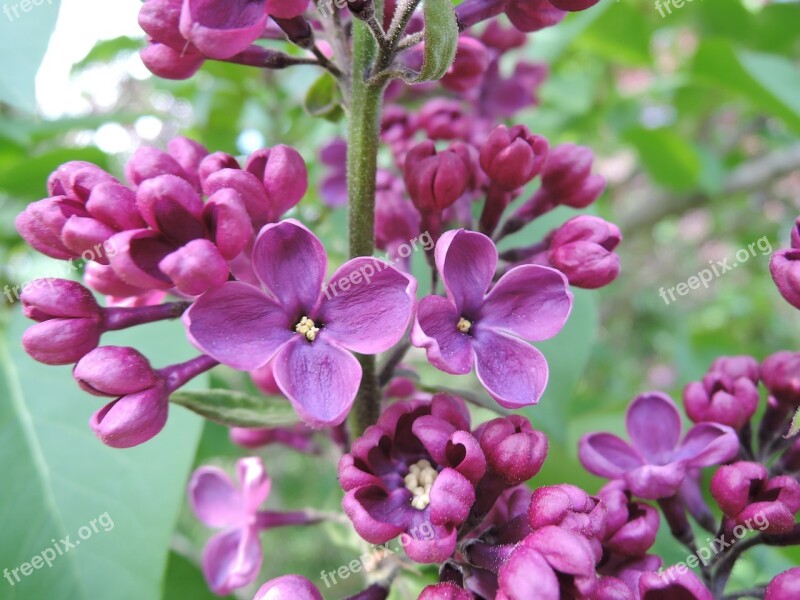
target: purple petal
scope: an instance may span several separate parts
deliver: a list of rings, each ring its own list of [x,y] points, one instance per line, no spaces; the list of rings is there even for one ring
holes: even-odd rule
[[[671,497],[677,494],[686,477],[685,463],[675,462],[665,465],[645,465],[629,470],[624,476],[624,480],[633,494],[644,499],[655,499]]]
[[[547,385],[548,375],[548,365],[540,351],[525,342],[491,330],[475,328],[472,346],[475,352],[476,372],[478,378],[490,394],[501,406],[512,409],[537,403]]]
[[[428,415],[424,415],[414,420],[411,428],[413,433],[420,441],[437,464],[444,464],[447,462],[446,453],[447,445],[451,435],[456,431],[455,426],[439,418]]]
[[[476,317],[484,300],[484,296],[494,275],[498,259],[497,250],[493,242],[486,236],[480,233],[463,230],[452,230],[442,235],[436,245],[435,253],[436,265],[442,277],[447,295],[455,305],[459,315],[471,320]]]
[[[445,561],[452,556],[455,550],[457,538],[457,529],[454,527],[445,527],[433,525],[434,534],[432,538],[428,539],[418,539],[412,536],[405,538],[404,550],[409,557],[416,562],[428,564],[435,563],[440,563]]]
[[[466,520],[475,501],[475,489],[468,479],[453,469],[446,468],[439,473],[430,490],[430,521],[435,525],[445,525],[449,524],[458,525]]]
[[[472,368],[473,360],[470,336],[459,331],[456,327],[460,317],[459,313],[451,301],[440,296],[427,296],[420,301],[411,334],[412,345],[426,349],[428,361],[442,371],[453,374],[467,374]]]
[[[317,338],[314,342],[310,342],[303,337],[298,335],[281,349],[275,360],[275,378],[282,392],[288,397],[298,414],[307,424],[317,427],[337,425],[344,421],[354,400],[360,384],[362,372],[360,364],[349,352],[325,341],[324,337]]]
[[[382,490],[376,486],[370,486],[351,490],[346,493],[342,503],[343,510],[352,522],[355,529],[361,537],[369,543],[382,544],[396,537],[405,530],[405,523],[401,523],[404,512],[400,509],[409,506],[409,492],[404,489],[395,491],[393,495],[389,496]]]
[[[267,474],[261,458],[257,457],[245,457],[237,461],[236,469],[239,482],[240,483],[244,509],[246,513],[252,515],[256,513],[261,505],[269,495],[271,487],[271,480]]]
[[[207,56],[216,59],[225,59],[245,50],[264,30],[267,20],[264,1],[239,0],[222,4],[214,0],[184,0],[180,20],[180,30],[182,35],[191,42]]]
[[[638,450],[646,461],[652,464],[666,464],[670,461],[679,441],[682,427],[680,414],[674,402],[663,393],[652,392],[640,395],[631,404],[628,409],[626,419],[626,428],[630,437],[632,445]]]
[[[688,432],[675,456],[675,460],[687,460],[689,467],[707,467],[724,463],[735,458],[739,448],[739,441],[736,432],[730,427],[714,423],[702,423],[696,425]]]
[[[252,258],[254,271],[266,288],[284,307],[287,312],[299,318],[305,316],[313,318],[312,314],[320,297],[327,264],[327,260],[324,248],[318,238],[302,224],[292,218],[278,223],[264,226],[258,236],[253,249]]]
[[[144,443],[159,433],[166,423],[168,412],[168,402],[163,390],[157,387],[153,387],[140,392],[124,396],[106,405],[92,415],[88,424],[98,438],[106,445],[116,448],[129,448]]]
[[[213,243],[205,239],[196,239],[163,258],[159,264],[160,270],[171,278],[178,290],[187,295],[196,296],[212,288],[224,284],[228,278],[229,274],[228,264]]]
[[[555,573],[542,555],[535,550],[522,546],[516,550],[508,560],[503,564],[498,573],[499,591],[498,597],[510,600],[529,600],[533,598],[540,600],[560,600],[560,585]]]
[[[116,249],[113,254],[108,253],[109,262],[115,273],[127,284],[144,289],[169,289],[173,284],[166,275],[160,271],[158,266],[162,259],[178,248],[158,232],[146,229],[137,229],[124,231],[116,234],[108,240],[108,247]]]
[[[506,331],[531,341],[545,340],[554,336],[561,330],[571,312],[573,295],[569,290],[566,277],[557,270],[537,265],[524,265],[512,269],[501,278],[489,293],[481,310],[481,324]]]
[[[256,287],[238,282],[228,282],[206,293],[197,300],[184,315],[183,320],[190,340],[194,345],[220,362],[238,370],[252,370],[265,364],[279,348],[293,337],[292,321],[276,303]]]
[[[608,433],[592,433],[581,438],[579,446],[579,458],[584,467],[590,472],[601,477],[614,478],[620,478],[628,471],[641,466],[643,462],[637,451],[631,447],[628,443],[616,436]]]
[[[249,585],[258,575],[262,561],[262,551],[257,530],[248,527],[220,533],[210,539],[203,552],[203,570],[209,586],[217,595],[227,595],[235,589]]]
[[[325,326],[325,335],[349,350],[365,354],[375,354],[391,348],[402,338],[412,318],[417,284],[414,278],[403,273],[386,263],[369,257],[361,257],[349,261],[337,270],[324,290],[326,298],[320,308],[320,318]]]
[[[189,483],[188,498],[191,508],[199,520],[206,525],[213,528],[223,528],[243,524],[246,516],[241,496],[228,475],[221,468],[210,466],[204,466],[194,472]]]

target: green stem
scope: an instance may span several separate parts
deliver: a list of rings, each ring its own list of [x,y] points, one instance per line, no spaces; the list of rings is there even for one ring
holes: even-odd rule
[[[354,19],[353,26],[353,63],[350,102],[348,108],[348,153],[347,157],[348,175],[350,257],[371,256],[374,252],[374,220],[375,188],[382,102],[385,85],[368,82],[367,78],[377,53],[377,45],[365,23]],[[362,370],[362,382],[354,405],[352,421],[353,437],[360,436],[367,427],[377,421],[380,409],[380,391],[377,381],[375,356],[358,355]],[[376,0],[376,12],[380,20],[382,12],[382,1]]]

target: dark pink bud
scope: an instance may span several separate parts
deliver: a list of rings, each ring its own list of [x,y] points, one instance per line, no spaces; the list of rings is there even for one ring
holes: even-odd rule
[[[486,457],[488,469],[501,477],[511,487],[532,478],[541,468],[547,455],[548,439],[544,433],[534,430],[529,421],[523,417],[516,415],[498,418],[481,425],[474,433]]]
[[[73,215],[82,216],[87,216],[85,209],[81,204],[64,196],[58,196],[41,200],[28,205],[25,210],[16,217],[15,226],[21,237],[32,247],[43,254],[52,258],[63,260],[76,257],[75,252],[66,247],[61,236],[62,230],[68,219]]]
[[[113,228],[98,220],[88,217],[72,216],[67,220],[62,231],[62,238],[65,246],[76,254],[88,261],[94,261],[104,264],[109,264],[106,255],[106,249],[104,245],[117,231]]]
[[[563,144],[554,148],[548,157],[542,175],[542,186],[539,195],[547,195],[550,203],[555,205],[559,204],[569,206],[573,208],[584,208],[596,200],[602,192],[605,186],[605,179],[598,175],[592,175],[591,170],[594,157],[592,152],[588,147],[571,144]]]
[[[133,186],[138,186],[146,180],[163,175],[172,175],[183,179],[185,175],[179,163],[167,153],[154,147],[142,146],[137,149],[125,165],[125,176]]]
[[[140,52],[141,58],[146,67],[155,75],[164,79],[181,80],[191,78],[200,68],[205,60],[203,55],[192,52],[181,52],[161,43],[151,43]]]
[[[140,213],[147,224],[154,229],[163,233],[176,242],[183,243],[205,236],[206,232],[202,223],[203,201],[190,183],[178,176],[166,173],[146,180],[138,187],[136,200]]]
[[[102,310],[89,290],[79,283],[68,279],[36,279],[36,285],[27,285],[23,291],[21,297],[25,316],[38,322],[61,318],[100,318]]]
[[[460,103],[454,100],[440,99],[435,99],[426,103],[419,112],[419,124],[431,139],[439,139],[448,140],[466,138],[475,124],[466,116]]]
[[[524,46],[527,41],[527,36],[523,33],[512,27],[505,27],[497,20],[492,20],[487,25],[480,37],[484,45],[504,53],[510,50]]]
[[[605,485],[597,494],[598,498],[604,502],[608,512],[607,524],[603,541],[604,548],[625,556],[639,557],[645,555],[655,542],[660,522],[659,512],[649,504],[633,501],[623,481],[615,480]]]
[[[757,360],[750,356],[742,355],[736,356],[722,356],[714,360],[709,371],[716,371],[721,373],[733,380],[744,377],[750,380],[754,383],[758,383],[759,379],[759,365]]]
[[[784,351],[772,354],[761,363],[761,375],[764,383],[770,392],[778,401],[793,407],[800,404],[800,353]]]
[[[704,377],[702,382],[691,382],[684,388],[684,403],[687,414],[693,422],[714,422],[724,424],[739,430],[748,422],[757,409],[760,396],[756,384],[750,379],[743,377],[733,380],[721,372],[711,371]]]
[[[167,147],[169,153],[181,167],[184,173],[184,177],[193,185],[198,192],[201,190],[199,174],[199,167],[201,162],[209,153],[207,149],[201,144],[195,141],[185,137],[179,136],[169,141]]]
[[[92,217],[104,223],[118,231],[144,227],[145,223],[138,211],[136,203],[136,194],[131,189],[116,182],[105,182],[94,187],[86,203],[86,209]]]
[[[201,160],[198,170],[199,178],[203,187],[205,180],[213,174],[224,169],[239,169],[241,168],[237,160],[232,156],[223,152],[213,152]]]
[[[420,213],[439,213],[451,205],[465,192],[469,178],[468,168],[458,154],[450,150],[446,150],[437,154],[434,144],[429,140],[412,148],[406,156],[404,168],[404,179],[408,193]]]
[[[171,279],[179,291],[191,296],[196,296],[225,282],[228,278],[230,271],[227,263],[213,243],[205,239],[195,239],[162,259],[159,264],[159,269]]]
[[[316,586],[307,579],[299,575],[285,575],[280,577],[270,580],[259,588],[253,600],[280,600],[284,599],[303,600],[324,600]]]
[[[566,13],[560,10],[547,0],[509,0],[505,8],[506,14],[513,25],[519,30],[527,33],[540,30],[557,24],[563,19]]]
[[[773,279],[779,291],[786,301],[796,308],[800,309],[800,249],[792,248],[778,251],[773,254],[770,261],[770,271]]]
[[[236,0],[222,4],[213,0],[184,0],[180,17],[180,31],[183,37],[195,45],[205,56],[216,59],[228,58],[247,49],[263,32],[267,22],[267,16],[264,0]]]
[[[164,44],[177,51],[184,51],[187,43],[179,30],[179,25],[182,0],[146,0],[141,7],[138,17],[138,24],[153,41]]]
[[[74,188],[69,182],[71,178],[71,174],[77,171],[87,168],[93,168],[100,169],[95,165],[85,161],[69,161],[61,165],[48,176],[47,188],[50,196],[60,196],[67,195],[67,190]]]
[[[160,233],[146,229],[140,229],[120,232],[112,237],[109,242],[117,251],[113,256],[109,256],[111,266],[120,279],[127,284],[145,290],[156,289],[167,290],[173,285],[170,279],[158,269],[158,265],[165,256],[176,250],[176,246],[167,240]]]
[[[221,255],[228,260],[233,259],[244,249],[253,234],[252,224],[240,195],[234,189],[224,188],[213,194],[207,201],[203,211],[203,219],[209,232],[210,238],[216,245]]]
[[[259,230],[265,224],[271,221],[273,215],[268,196],[262,182],[250,172],[232,168],[226,168],[213,173],[202,181],[205,194],[210,197],[220,190],[229,188],[237,192],[242,199],[255,230]]]
[[[166,423],[168,411],[168,396],[162,385],[156,385],[141,391],[123,396],[109,403],[92,415],[89,424],[96,436],[106,445],[117,448],[128,448],[144,443],[159,433]]]
[[[417,600],[472,600],[473,595],[464,589],[453,583],[445,582],[427,586],[423,589]]]
[[[455,92],[465,92],[479,85],[488,66],[489,58],[487,49],[478,39],[463,35],[459,37],[456,58],[445,75],[441,78],[441,82],[444,87]]]
[[[541,170],[546,160],[549,145],[544,137],[530,134],[526,127],[518,125],[509,129],[502,124],[493,130],[480,150],[480,164],[484,171],[494,184],[507,191],[513,191],[523,186],[533,179]]]
[[[270,203],[271,220],[276,221],[287,211],[296,205],[305,194],[308,186],[306,165],[301,155],[294,149],[285,145],[279,145],[269,149],[265,149],[254,152],[248,159],[245,168],[262,182]]]
[[[659,572],[653,571],[643,573],[639,579],[639,599],[644,600],[653,600],[679,598],[683,600],[715,600],[711,592],[692,571],[688,569],[682,563]]]
[[[764,600],[783,600],[800,597],[800,567],[795,567],[781,573],[771,580],[765,591]]]
[[[145,291],[141,288],[127,284],[121,279],[110,266],[105,266],[98,263],[87,263],[84,274],[84,281],[88,287],[102,294],[117,297],[125,297],[136,296]]]
[[[613,251],[623,237],[616,226],[597,217],[583,215],[569,220],[556,231],[551,241],[550,263],[567,276],[571,285],[582,288],[595,289],[611,283],[619,274],[619,257]]]
[[[73,375],[80,387],[91,394],[103,396],[119,396],[142,391],[156,384],[158,377],[146,357],[132,347],[103,346],[95,349],[84,356],[75,366],[73,370]]]

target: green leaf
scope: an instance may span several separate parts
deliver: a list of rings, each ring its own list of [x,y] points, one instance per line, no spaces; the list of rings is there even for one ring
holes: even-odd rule
[[[615,64],[620,63],[638,66],[647,66],[651,63],[650,48],[650,28],[641,12],[628,3],[617,3],[610,8],[607,6],[577,39],[577,46],[603,56]]]
[[[18,161],[11,164],[0,164],[0,190],[12,196],[27,199],[38,199],[47,196],[46,184],[48,176],[60,165],[70,160],[80,160],[93,163],[104,169],[109,167],[107,156],[97,148],[89,147],[85,148],[61,148],[36,156],[21,156]]]
[[[51,561],[52,567],[35,570],[12,586],[2,580],[3,599],[93,600],[112,596],[116,600],[160,599],[171,537],[179,513],[203,421],[183,410],[172,410],[165,428],[155,439],[135,448],[121,450],[104,446],[86,425],[90,415],[110,399],[90,396],[76,386],[69,367],[44,366],[31,360],[22,350],[19,339],[28,323],[16,312],[9,329],[0,338],[0,453],[7,458],[0,507],[5,543],[0,544],[0,564],[12,571],[66,538],[77,545]],[[104,343],[137,346],[159,367],[195,355],[186,342],[180,322],[150,325],[108,335]]]
[[[298,422],[296,414],[286,399],[277,397],[256,397],[240,392],[222,389],[214,389],[203,391],[179,391],[171,395],[171,402],[183,406],[212,421],[225,425],[243,427],[268,427],[288,425]]]
[[[315,81],[309,89],[304,101],[304,106],[306,110],[311,116],[324,118],[330,121],[335,122],[339,120],[344,116],[344,112],[342,108],[342,95],[335,77],[331,74],[326,72]]]
[[[169,556],[168,568],[165,580],[163,598],[167,600],[175,598],[190,598],[194,600],[219,600],[220,597],[211,592],[199,568],[182,555],[172,552]],[[232,596],[225,596],[225,598],[232,598]]]
[[[35,4],[29,0],[28,2],[4,2],[0,19],[0,56],[6,57],[0,70],[0,102],[4,102],[24,111],[31,112],[35,111],[35,77],[46,51],[56,20],[61,0],[49,0]],[[23,10],[24,5],[28,10]]]
[[[667,128],[651,129],[635,128],[627,132],[626,139],[634,145],[645,168],[656,183],[674,191],[688,191],[694,188],[699,181],[702,167],[700,156],[694,146],[672,130]]]
[[[793,437],[799,433],[800,433],[800,408],[798,408],[794,415],[788,432],[785,437],[788,438]]]
[[[424,5],[424,51],[423,62],[419,75],[404,77],[406,83],[418,83],[440,79],[447,71],[455,58],[458,40],[458,26],[454,8],[449,0],[425,0]]]
[[[73,72],[79,72],[91,65],[97,63],[109,63],[121,53],[130,53],[141,50],[145,44],[144,40],[123,36],[112,39],[100,41],[92,49],[84,58],[72,67]]]

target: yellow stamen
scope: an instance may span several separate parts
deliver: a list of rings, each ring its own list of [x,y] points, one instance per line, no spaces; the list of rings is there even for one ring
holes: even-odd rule
[[[315,325],[314,321],[305,316],[303,316],[299,323],[295,326],[295,331],[305,336],[308,341],[314,341],[319,330]]]
[[[408,474],[404,478],[405,486],[412,494],[411,505],[418,510],[423,510],[430,504],[430,491],[438,473],[428,460],[423,459],[414,464],[410,465]]]
[[[466,319],[461,317],[457,324],[457,328],[460,332],[464,333],[468,333],[472,325],[472,323]]]

